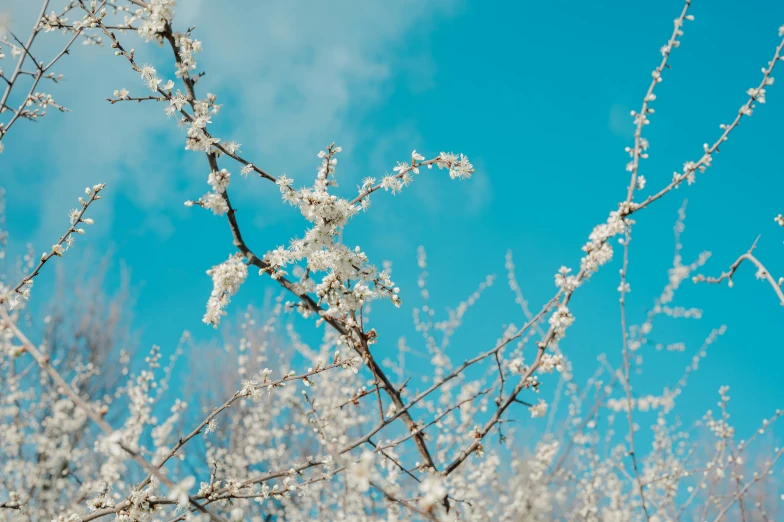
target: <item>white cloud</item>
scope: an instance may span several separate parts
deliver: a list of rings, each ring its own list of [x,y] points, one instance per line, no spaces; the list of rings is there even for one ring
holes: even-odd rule
[[[608,120],[608,126],[611,132],[620,137],[632,137],[634,132],[633,120],[630,114],[630,109],[618,104],[613,104],[610,108]]]
[[[188,0],[179,3],[176,27],[197,26],[193,36],[204,42],[204,52],[196,56],[206,73],[199,87],[200,94],[215,92],[225,109],[214,119],[216,132],[222,139],[240,141],[248,158],[275,172],[285,172],[305,184],[315,172],[317,151],[333,140],[344,146],[343,162],[350,165],[353,145],[379,133],[371,124],[360,126],[361,116],[401,84],[424,89],[431,85],[432,59],[426,47],[411,49],[407,39],[428,33],[441,17],[452,16],[461,0],[376,2],[350,1],[328,4],[320,2],[264,2],[232,0],[217,3]],[[56,69],[66,75],[66,82],[45,88],[73,111],[69,114],[50,114],[42,122],[23,132],[25,143],[41,152],[37,169],[10,148],[22,143],[9,135],[4,160],[11,160],[21,175],[6,183],[11,197],[29,198],[26,204],[40,206],[42,235],[50,236],[62,227],[64,210],[85,186],[100,182],[109,183],[103,205],[109,208],[118,189],[136,206],[157,212],[186,212],[181,203],[206,191],[206,164],[200,155],[183,151],[183,133],[153,104],[109,104],[103,99],[122,86],[143,95],[142,83],[122,59],[114,57],[109,48],[76,48]],[[266,183],[241,180],[236,165],[227,164],[243,187],[236,201],[277,202],[280,195]],[[137,60],[154,62],[162,73],[167,70],[170,55],[133,35],[126,35],[124,41],[136,50]],[[38,2],[14,0],[9,11],[23,30],[37,14]],[[33,183],[47,188],[35,194],[22,191]],[[63,39],[61,35],[47,34],[49,48]]]

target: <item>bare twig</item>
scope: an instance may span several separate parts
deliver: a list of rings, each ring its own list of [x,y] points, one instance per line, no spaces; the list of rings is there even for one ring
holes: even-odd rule
[[[734,284],[732,278],[737,270],[744,261],[750,261],[757,269],[756,275],[757,279],[764,279],[768,282],[778,298],[782,306],[784,306],[784,291],[782,291],[781,285],[784,279],[777,282],[761,262],[752,254],[760,238],[757,237],[748,251],[742,255],[734,262],[730,265],[729,270],[721,273],[719,277],[707,277],[703,275],[698,275],[693,278],[693,282],[705,282],[715,284],[720,283],[726,279],[730,288]]]

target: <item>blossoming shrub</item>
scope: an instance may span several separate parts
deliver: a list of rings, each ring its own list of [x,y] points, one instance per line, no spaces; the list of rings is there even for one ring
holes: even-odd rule
[[[685,283],[731,281],[740,263],[751,263],[784,305],[781,284],[750,249],[717,278],[701,275],[708,252],[687,263],[680,254],[685,212],[680,212],[675,226],[676,248],[668,279],[647,315],[635,325],[624,309],[634,216],[708,170],[719,148],[738,125],[763,103],[784,47],[783,39],[731,121],[663,186],[650,189],[639,169],[650,148],[643,132],[654,112],[655,92],[692,17],[688,0],[676,19],[639,110],[631,112],[635,127],[627,168],[630,178],[623,200],[589,234],[578,263],[555,271],[553,297],[531,310],[518,282],[511,253],[506,258],[507,282],[520,307],[520,323],[507,325],[495,341],[460,360],[448,349],[467,311],[495,281],[490,276],[442,319],[436,317],[427,286],[427,256],[423,247],[418,253],[420,300],[412,317],[426,349],[413,370],[411,360],[378,360],[378,345],[397,335],[369,328],[370,304],[385,299],[400,307],[402,296],[387,267],[380,270],[359,245],[343,243],[343,232],[359,212],[372,212],[371,198],[394,196],[422,175],[443,174],[444,182],[469,182],[475,168],[464,154],[443,151],[426,155],[414,150],[381,178],[367,177],[352,196],[337,189],[339,146],[330,143],[318,155],[314,179],[275,176],[242,155],[240,144],[214,135],[210,124],[221,109],[216,93],[201,93],[196,57],[204,45],[176,22],[173,0],[76,0],[50,12],[47,1],[28,41],[2,39],[0,59],[17,61],[4,69],[5,90],[0,105],[0,143],[20,119],[37,120],[51,107],[65,111],[51,96],[37,91],[38,84],[61,79],[51,69],[76,41],[103,45],[140,78],[145,95],[118,87],[110,103],[152,102],[184,128],[184,148],[204,156],[207,193],[184,204],[209,210],[232,233],[233,245],[206,274],[213,280],[202,321],[227,334],[220,365],[194,368],[189,377],[173,379],[176,362],[204,353],[188,334],[166,365],[159,347],[143,352],[125,349],[120,305],[107,314],[96,298],[75,297],[96,304],[84,312],[55,300],[55,312],[42,317],[35,306],[34,282],[51,261],[67,253],[93,222],[88,213],[110,187],[100,183],[84,189],[64,234],[42,256],[29,252],[0,285],[0,378],[3,384],[0,405],[0,520],[265,520],[584,520],[589,521],[780,520],[773,474],[784,449],[766,447],[765,433],[782,414],[774,411],[758,427],[737,429],[730,422],[728,387],[718,390],[718,406],[693,427],[681,424],[676,409],[690,377],[725,328],[713,329],[673,387],[644,395],[633,390],[632,377],[642,363],[641,350],[684,351],[684,344],[657,345],[650,336],[660,318],[700,318],[701,310],[675,305],[674,294]],[[621,365],[602,357],[588,382],[577,382],[569,357],[569,329],[577,319],[569,307],[574,294],[613,259],[620,264]],[[281,194],[281,212],[295,206],[309,227],[286,245],[248,245],[230,195],[238,184],[256,181]],[[266,278],[281,294],[263,313],[230,305],[249,277]],[[139,39],[168,48],[174,67],[171,79],[136,58]],[[67,40],[50,62],[34,58],[36,35],[60,30]],[[296,329],[304,320],[321,331],[321,343],[311,347]],[[402,337],[396,347],[401,354],[411,351]],[[425,384],[411,380],[425,369]],[[643,438],[641,422],[651,426]]]

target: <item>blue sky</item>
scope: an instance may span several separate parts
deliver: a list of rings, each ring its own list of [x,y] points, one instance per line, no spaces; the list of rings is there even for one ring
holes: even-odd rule
[[[194,25],[205,50],[197,59],[206,74],[199,92],[215,92],[224,108],[214,122],[215,135],[242,143],[243,154],[276,175],[285,172],[298,185],[311,182],[318,164],[316,153],[332,141],[344,146],[337,172],[343,194],[352,194],[361,177],[384,174],[415,149],[430,157],[445,149],[467,154],[478,170],[473,180],[458,182],[436,170],[423,173],[401,195],[378,194],[370,212],[355,219],[345,234],[379,264],[390,259],[405,303],[400,311],[387,304],[374,307],[380,332],[392,354],[399,334],[416,340],[409,315],[417,302],[416,247],[427,247],[433,304],[455,307],[490,273],[499,278],[468,316],[460,339],[451,346],[456,360],[491,346],[507,322],[524,322],[505,283],[504,254],[512,249],[521,285],[534,309],[553,296],[553,275],[562,264],[577,268],[587,234],[623,198],[628,180],[624,147],[632,143],[631,109],[637,109],[682,3],[678,0],[650,2],[475,2],[463,1],[339,2],[333,6],[231,0],[220,4],[183,0],[177,26]],[[200,322],[212,284],[205,271],[233,251],[225,220],[181,203],[207,192],[207,166],[202,155],[183,151],[183,132],[155,105],[109,104],[103,99],[120,87],[145,95],[140,79],[107,48],[79,48],[57,68],[68,80],[49,91],[73,113],[50,115],[35,125],[22,121],[8,137],[0,163],[0,184],[7,189],[12,252],[20,253],[28,240],[43,252],[67,227],[67,213],[85,185],[107,182],[106,198],[91,211],[96,223],[61,262],[68,271],[81,262],[80,250],[108,251],[130,268],[137,295],[135,322],[144,348],[156,343],[171,351],[185,328],[202,341],[221,336]],[[757,253],[777,277],[784,274],[784,230],[772,221],[784,208],[784,163],[781,151],[784,93],[777,82],[769,89],[768,103],[740,126],[696,185],[680,189],[638,215],[631,250],[629,321],[638,324],[666,282],[673,251],[672,228],[680,205],[689,198],[683,254],[688,262],[705,249],[714,253],[705,271],[718,275],[762,234]],[[658,90],[652,123],[646,130],[652,157],[642,165],[649,192],[666,184],[685,161],[699,158],[703,143],[718,138],[720,124],[731,120],[777,45],[777,29],[784,21],[784,5],[771,0],[743,1],[693,2],[694,16]],[[701,321],[662,321],[657,329],[662,342],[684,341],[688,349],[682,354],[652,354],[634,388],[640,393],[660,393],[662,384],[673,384],[710,330],[725,323],[728,329],[691,380],[681,410],[693,419],[715,404],[719,385],[730,384],[736,423],[751,427],[784,403],[780,370],[784,365],[784,312],[769,287],[754,279],[754,270],[746,266],[737,273],[735,287],[685,284],[675,304],[705,309]],[[616,292],[620,255],[575,296],[571,307],[577,319],[561,346],[583,378],[592,372],[599,352],[618,362],[621,336]],[[291,208],[280,203],[277,188],[259,179],[242,180],[235,165],[226,165],[233,173],[234,200],[247,242],[261,253],[304,231],[304,220]],[[266,278],[250,277],[228,311],[235,314],[276,287]],[[168,71],[169,55],[129,34],[138,59]],[[10,0],[12,27],[27,28],[34,7],[26,0]],[[39,300],[55,271],[41,275]],[[45,47],[62,37],[48,34]]]

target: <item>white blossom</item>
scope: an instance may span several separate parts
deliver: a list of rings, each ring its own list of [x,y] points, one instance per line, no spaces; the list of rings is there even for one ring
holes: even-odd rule
[[[230,301],[230,297],[235,294],[248,275],[247,265],[243,262],[243,258],[239,253],[228,257],[228,260],[218,265],[207,271],[207,274],[211,276],[213,281],[213,289],[207,304],[207,311],[202,321],[217,328],[221,317],[226,315],[225,309],[228,305]]]

